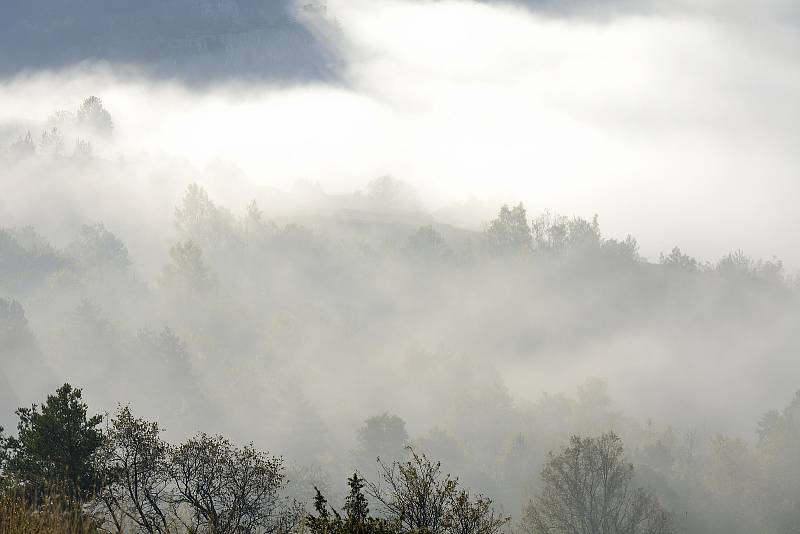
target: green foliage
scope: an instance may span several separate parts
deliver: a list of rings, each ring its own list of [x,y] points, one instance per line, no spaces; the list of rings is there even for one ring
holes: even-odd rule
[[[432,225],[428,225],[419,228],[415,233],[408,237],[405,249],[412,257],[429,260],[445,258],[453,254],[442,235],[434,229]]]
[[[786,280],[783,264],[780,260],[775,259],[769,260],[760,260],[756,261],[742,251],[737,250],[722,257],[713,268],[715,272],[732,281],[753,280],[773,285],[779,287],[785,284]]]
[[[212,282],[210,272],[204,261],[202,249],[191,241],[177,243],[170,248],[171,263],[165,266],[163,276],[163,282],[168,287],[195,293],[200,293],[208,289]]]
[[[326,499],[322,494],[319,489],[315,487],[316,494],[314,504],[316,515],[310,514],[306,516],[304,524],[311,534],[396,534],[400,532],[398,525],[385,519],[370,517],[369,512],[368,501],[363,491],[366,482],[355,472],[352,477],[348,479],[349,493],[346,497],[343,516],[334,509],[328,510],[329,506]]]
[[[40,390],[47,387],[51,384],[52,376],[43,359],[27,319],[25,311],[20,303],[15,300],[7,300],[0,297],[0,406],[13,406],[18,405],[17,393],[33,390]],[[5,421],[5,416],[0,421]]]
[[[78,513],[82,526],[91,518],[111,532],[145,532],[149,534],[184,532],[219,534],[238,534],[244,532],[288,533],[300,520],[301,509],[298,503],[281,498],[279,492],[285,485],[282,459],[257,450],[251,445],[236,447],[223,437],[201,434],[174,448],[163,442],[158,424],[135,417],[128,406],[117,409],[104,434],[98,427],[102,421],[101,416],[87,417],[87,405],[82,403],[81,391],[65,384],[40,407],[19,410],[18,437],[5,438],[0,431],[0,495],[23,496],[31,507],[29,514],[49,513],[51,503],[59,503],[61,515],[54,524],[73,525],[62,512]],[[0,514],[0,533],[6,518]],[[354,511],[361,503],[353,503]]]
[[[166,289],[143,284],[112,296],[104,279],[64,290],[51,275],[64,267],[68,251],[55,251],[29,228],[0,230],[0,291],[12,297],[0,303],[0,402],[18,406],[16,394],[29,391],[10,371],[15,362],[28,362],[35,340],[18,300],[25,302],[42,345],[56,352],[46,361],[90,382],[100,399],[122,391],[151,413],[181,414],[166,421],[173,432],[193,428],[198,417],[226,419],[207,423],[249,432],[250,410],[262,410],[274,400],[284,407],[276,423],[288,430],[281,443],[294,459],[336,462],[317,405],[324,398],[297,387],[297,377],[337,376],[342,366],[367,361],[370,372],[390,368],[392,373],[373,376],[392,398],[412,398],[411,412],[435,405],[447,432],[419,447],[487,489],[493,487],[509,510],[519,510],[532,473],[542,468],[546,452],[574,432],[589,436],[613,427],[623,432],[638,466],[636,472],[682,522],[688,509],[687,531],[783,532],[798,521],[798,411],[793,408],[764,416],[758,448],[732,440],[677,434],[672,441],[653,439],[631,419],[611,410],[608,392],[583,389],[577,400],[558,397],[530,406],[514,403],[495,367],[526,372],[542,362],[584,369],[580,359],[614,351],[620,363],[645,355],[629,372],[644,374],[658,388],[658,369],[668,361],[674,377],[712,369],[729,379],[736,370],[793,369],[790,353],[796,342],[797,298],[788,291],[767,299],[759,277],[780,279],[780,262],[757,262],[738,252],[709,267],[675,249],[657,265],[638,263],[635,239],[603,239],[596,218],[541,217],[533,221],[529,248],[523,209],[505,207],[470,253],[478,235],[448,229],[456,260],[421,274],[419,258],[447,247],[435,226],[423,226],[407,239],[408,225],[390,223],[376,231],[379,238],[362,247],[364,221],[341,233],[334,218],[324,218],[313,231],[291,223],[281,230],[267,222],[255,202],[234,222],[195,185],[176,214],[181,240],[166,258]],[[369,419],[359,435],[358,460],[407,458],[402,447],[410,440],[402,419],[386,414]],[[69,250],[81,270],[116,264],[124,244],[103,237],[105,229],[87,227]],[[491,502],[448,489],[449,529],[471,529],[490,512]],[[435,495],[418,470],[395,471],[409,494]],[[126,424],[142,449],[133,455],[148,458],[153,433],[134,419]],[[708,413],[716,416],[737,393],[719,389]],[[499,251],[532,250],[518,255],[479,255],[494,237]],[[128,499],[135,491],[121,487],[115,506],[139,513]],[[208,290],[204,299],[169,300],[173,289],[196,293]],[[84,294],[102,306],[102,316],[86,301],[73,316],[68,312]],[[139,459],[123,469],[141,473],[159,462]],[[749,393],[734,410],[764,396],[771,383]],[[680,402],[687,407],[708,399],[702,388]],[[219,247],[229,231],[242,247]],[[169,476],[165,502],[179,501]],[[196,402],[200,390],[213,397],[215,404]],[[115,436],[116,450],[137,450]],[[429,353],[417,349],[438,344],[448,349]],[[241,417],[230,416],[229,406],[243,407]],[[342,392],[356,400],[362,388]],[[674,422],[693,420],[699,414],[688,414]],[[606,256],[621,268],[607,269]],[[187,344],[162,325],[170,324]],[[632,274],[624,265],[642,265]],[[726,364],[720,366],[715,354],[723,354]],[[145,267],[148,255],[134,261]],[[139,487],[139,494],[159,493]],[[707,529],[695,528],[705,518]]]
[[[369,515],[369,509],[367,500],[363,493],[364,481],[357,476],[357,473],[354,473],[353,477],[347,480],[350,488],[350,492],[345,501],[344,510],[348,521],[355,523],[362,523],[366,521]]]
[[[72,388],[69,384],[64,384],[39,407],[35,404],[28,408],[21,408],[16,411],[19,418],[16,437],[6,439],[5,448],[8,457],[6,469],[14,484],[31,497],[40,497],[53,487],[63,488],[69,498],[84,502],[96,492],[101,482],[100,474],[97,469],[97,457],[104,440],[102,433],[98,427],[103,419],[101,415],[87,416],[88,407],[82,400],[81,390]]]
[[[674,269],[692,272],[698,270],[698,262],[693,258],[681,252],[680,248],[674,247],[669,255],[660,254],[659,263],[664,266]]]
[[[369,484],[369,492],[382,506],[384,515],[399,526],[402,532],[420,532],[458,534],[496,534],[511,519],[495,513],[492,500],[481,495],[472,498],[467,490],[460,488],[458,479],[442,473],[440,462],[432,462],[423,454],[419,454],[409,447],[411,457],[410,461],[387,464],[378,459],[381,476],[381,484]]]
[[[10,484],[7,475],[7,470],[6,466],[7,462],[7,450],[6,439],[4,432],[4,428],[0,425],[0,495],[4,494]]]
[[[83,270],[98,271],[115,270],[120,271],[128,268],[131,264],[127,249],[123,243],[101,223],[91,225],[84,225],[77,236],[68,247],[68,251]]]
[[[0,341],[0,348],[4,355],[26,350],[33,345],[34,338],[29,328],[27,319],[24,310],[19,302],[0,298]],[[0,358],[0,362],[4,361]]]
[[[122,532],[129,521],[143,532],[164,534],[168,532],[173,522],[168,519],[169,490],[168,465],[168,445],[161,440],[159,425],[134,416],[128,406],[120,406],[106,432],[105,446],[102,451],[102,463],[103,485],[97,495],[97,504],[113,524],[116,530]]]
[[[764,523],[771,526],[773,531],[788,531],[800,522],[797,497],[800,492],[800,392],[798,392],[787,406],[782,411],[771,411],[765,414],[758,425],[758,449],[763,480],[769,482],[761,492],[769,506]]]
[[[606,264],[616,265],[635,264],[641,261],[638,251],[638,242],[630,234],[623,240],[602,238],[597,214],[590,221],[579,217],[569,217],[545,212],[531,222],[534,247],[537,253],[547,257],[568,258],[579,264],[600,260]]]
[[[485,231],[486,240],[490,250],[500,254],[516,254],[531,251],[533,242],[531,228],[528,223],[526,211],[522,203],[511,208],[507,205],[502,206],[497,217],[489,223]]]
[[[240,238],[236,231],[233,216],[226,208],[216,206],[210,199],[206,191],[196,183],[192,183],[187,188],[180,206],[175,208],[175,226],[182,238],[187,242],[192,242],[205,249],[211,249],[228,253],[238,248]],[[250,211],[249,217],[261,216],[256,212]]]
[[[601,247],[602,241],[597,214],[590,221],[577,217],[569,218],[565,216],[551,213],[548,210],[532,221],[532,232],[535,249],[540,253],[555,255],[561,255],[568,252],[597,250]]]
[[[244,235],[244,239],[251,248],[259,249],[268,243],[268,239],[274,237],[278,230],[277,225],[273,222],[265,219],[262,211],[254,199],[246,207],[246,211],[241,225]]]
[[[663,534],[672,532],[671,520],[658,501],[643,489],[632,487],[633,465],[625,461],[622,441],[611,431],[596,438],[572,437],[569,445],[558,454],[551,453],[541,475],[544,486],[541,494],[526,508],[525,527],[534,534],[562,534],[581,533],[614,534],[619,533],[642,534]]]
[[[202,231],[204,226],[208,225],[210,220],[214,217],[216,210],[214,203],[210,200],[206,191],[196,183],[192,183],[188,187],[183,197],[181,206],[175,208],[175,226],[182,233],[190,236],[195,233]]]
[[[169,451],[168,473],[175,491],[170,501],[191,511],[188,518],[178,517],[190,531],[217,534],[236,534],[240,532],[288,532],[299,522],[301,515],[298,503],[282,501],[278,493],[285,484],[282,459],[257,450],[251,444],[241,448],[235,447],[223,436],[211,436],[201,433]]]
[[[20,228],[0,229],[0,290],[11,291],[29,287],[34,285],[67,265],[67,261],[64,255],[59,253],[36,232],[33,228],[28,226]]]
[[[492,500],[482,495],[472,498],[467,490],[462,489],[452,496],[450,502],[450,522],[448,532],[452,534],[494,534],[501,531],[511,518],[501,516],[494,511]]]

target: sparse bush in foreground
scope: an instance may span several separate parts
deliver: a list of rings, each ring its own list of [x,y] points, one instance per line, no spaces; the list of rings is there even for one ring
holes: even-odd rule
[[[96,526],[84,515],[80,509],[68,504],[65,499],[55,496],[53,491],[49,497],[36,504],[31,504],[30,500],[25,496],[10,492],[0,497],[0,534],[94,534],[98,533]]]

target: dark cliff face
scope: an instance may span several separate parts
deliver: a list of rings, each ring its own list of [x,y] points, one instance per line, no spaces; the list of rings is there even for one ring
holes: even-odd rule
[[[10,77],[22,72],[64,68],[78,63],[99,61],[134,66],[154,76],[181,79],[190,83],[231,79],[302,80],[331,78],[334,72],[332,59],[300,20],[302,11],[322,8],[314,1],[297,6],[290,0],[73,0],[4,0],[0,6],[0,77]]]

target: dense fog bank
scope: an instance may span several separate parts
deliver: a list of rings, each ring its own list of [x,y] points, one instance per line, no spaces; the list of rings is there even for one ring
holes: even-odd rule
[[[652,262],[641,257],[634,237],[605,237],[597,220],[551,214],[530,215],[522,205],[501,207],[477,232],[441,223],[423,210],[418,196],[407,183],[388,177],[375,179],[350,196],[251,190],[253,200],[233,210],[215,201],[202,186],[166,177],[157,181],[127,181],[130,162],[98,159],[90,153],[46,153],[41,142],[26,153],[24,136],[5,152],[5,179],[14,184],[4,202],[4,217],[15,221],[0,232],[4,418],[64,380],[84,386],[88,400],[106,411],[125,401],[179,439],[198,431],[219,432],[281,452],[293,461],[341,476],[354,466],[370,471],[375,454],[398,454],[406,440],[433,452],[472,486],[489,491],[512,511],[523,505],[548,450],[558,447],[571,434],[617,430],[646,466],[651,446],[668,448],[668,464],[652,483],[677,492],[676,466],[697,454],[713,463],[722,446],[749,447],[760,441],[755,426],[766,411],[785,405],[797,388],[798,304],[795,280],[777,260],[755,260],[736,250],[716,261],[699,261],[674,249]],[[381,428],[378,438],[356,438],[366,418],[397,413],[402,419]],[[89,99],[92,133],[102,138],[103,106]],[[273,219],[262,205],[283,202],[284,214]],[[718,432],[745,440],[719,442]],[[681,492],[673,506],[690,507]],[[291,212],[291,197],[306,209]]]

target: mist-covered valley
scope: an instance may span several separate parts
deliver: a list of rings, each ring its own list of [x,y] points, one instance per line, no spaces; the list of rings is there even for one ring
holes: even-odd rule
[[[0,60],[0,427],[0,495],[23,495],[27,507],[47,506],[36,496],[56,483],[88,532],[361,532],[454,534],[539,533],[794,532],[800,522],[800,359],[800,281],[797,248],[797,141],[792,6],[773,0],[759,13],[748,3],[735,10],[714,2],[634,5],[626,2],[361,2],[181,2],[80,6],[71,18],[49,3],[0,7],[0,50],[21,50]],[[16,524],[3,496],[0,500],[0,530]],[[103,23],[106,30],[89,39],[80,29]],[[444,503],[431,513],[427,498]]]

